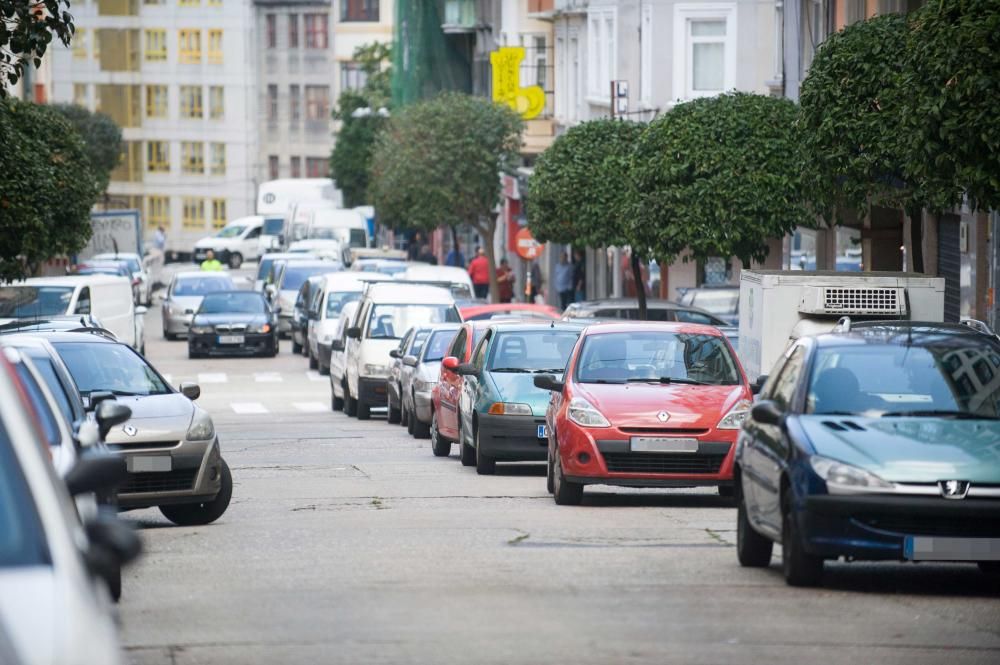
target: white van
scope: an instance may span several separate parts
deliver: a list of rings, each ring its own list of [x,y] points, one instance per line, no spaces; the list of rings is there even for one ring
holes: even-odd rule
[[[195,244],[194,255],[195,262],[204,261],[208,250],[212,250],[219,261],[226,263],[233,269],[238,269],[242,264],[244,260],[256,260],[260,257],[259,238],[263,229],[264,218],[260,215],[239,218],[228,223],[214,236],[203,238]]]
[[[0,324],[16,319],[43,319],[48,316],[93,316],[122,342],[144,354],[144,315],[148,309],[143,306],[135,307],[131,282],[126,276],[96,275],[31,278],[24,281],[0,285]]]
[[[470,300],[474,298],[474,288],[468,271],[463,268],[452,266],[441,266],[422,263],[414,263],[407,266],[406,270],[396,278],[405,281],[440,282],[441,287],[447,285],[456,299]]]
[[[308,235],[308,229],[313,211],[324,209],[337,210],[337,206],[330,200],[305,200],[294,202],[290,207],[286,216],[281,248],[285,250],[293,243],[306,239]]]
[[[358,301],[366,284],[370,282],[391,280],[392,276],[373,273],[362,274],[347,272],[339,272],[326,275],[321,282],[308,306],[307,347],[311,366],[315,364],[322,375],[330,371],[331,343],[341,336],[340,315],[348,303]]]
[[[329,208],[313,209],[309,216],[306,239],[319,240],[339,240],[344,247],[359,248],[368,247],[369,239],[367,220],[358,211],[350,210]]]
[[[290,230],[290,216],[294,205],[300,202],[326,202],[337,207],[342,207],[342,193],[336,188],[333,180],[328,178],[295,178],[273,180],[262,183],[258,189],[256,213],[264,217],[264,227],[258,242],[260,254],[281,250],[291,241],[286,237]]]
[[[345,413],[368,420],[371,408],[387,406],[387,382],[391,359],[389,352],[398,347],[399,341],[411,326],[462,321],[450,292],[444,288],[394,281],[368,284],[362,296],[356,317],[346,332],[346,376]]]

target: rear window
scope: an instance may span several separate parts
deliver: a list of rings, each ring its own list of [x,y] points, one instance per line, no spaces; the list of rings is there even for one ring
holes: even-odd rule
[[[538,331],[521,331],[499,332],[494,342],[488,369],[494,372],[542,372],[561,373],[565,367],[571,352],[580,333],[577,331],[553,330],[546,328]]]
[[[0,421],[0,569],[22,566],[51,565],[50,557],[42,528],[33,499],[19,463],[15,455],[6,429]]]
[[[66,314],[74,291],[74,287],[44,286],[0,286],[0,317],[7,318],[30,318]]]
[[[330,272],[329,265],[316,265],[300,266],[293,264],[286,265],[281,279],[282,281],[281,290],[288,291],[300,289],[305,280],[314,275]]]
[[[426,344],[426,351],[424,355],[424,361],[441,361],[447,352],[449,347],[457,332],[456,330],[435,331]]]
[[[227,277],[199,277],[197,278],[186,278],[177,281],[173,291],[173,296],[196,296],[214,292],[234,290],[234,285],[231,279]]]

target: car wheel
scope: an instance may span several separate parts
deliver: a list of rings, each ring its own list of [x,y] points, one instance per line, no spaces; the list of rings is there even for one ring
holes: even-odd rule
[[[415,436],[415,429],[416,419],[414,415],[411,411],[407,410],[407,431],[411,436]]]
[[[388,408],[387,419],[388,424],[398,424],[401,419],[401,409],[397,406],[395,407],[390,404]]]
[[[494,475],[496,468],[496,462],[495,458],[482,452],[480,445],[478,428],[476,428],[474,435],[476,443],[475,448],[476,470],[478,475]]]
[[[116,565],[111,573],[111,575],[107,582],[110,595],[113,601],[117,602],[121,599],[122,588],[121,567],[120,565]]]
[[[407,431],[410,431],[408,426],[410,417],[404,401],[401,405],[401,412],[400,425],[407,428]]]
[[[276,357],[278,354],[280,349],[280,345],[279,341],[276,336],[273,340],[272,347],[270,353],[270,357]]]
[[[1000,576],[1000,561],[981,561],[977,563],[980,571],[985,574],[992,576]]]
[[[201,503],[159,506],[161,513],[169,520],[180,526],[205,525],[215,521],[224,514],[230,502],[232,495],[233,483],[230,469],[225,461],[221,459],[221,487],[217,495],[212,499]]]
[[[195,353],[189,346],[188,351],[188,358],[191,359],[197,358],[199,354]]]
[[[318,369],[318,362],[315,357],[310,355],[308,359],[309,369],[315,370]],[[294,351],[294,345],[293,347],[293,353]]]
[[[735,487],[732,485],[719,485],[717,488],[718,495],[723,498],[732,500],[735,496]]]
[[[770,563],[772,557],[773,547],[772,541],[756,532],[750,523],[744,498],[740,492],[737,507],[737,554],[740,565],[744,567],[767,567]]]
[[[295,354],[301,354],[302,352],[302,345],[301,345],[294,341],[294,337],[293,339],[292,344],[292,353]]]
[[[174,341],[177,339],[177,335],[169,332],[165,329],[163,331],[163,337],[168,341]]]
[[[550,494],[554,494],[554,464],[551,449],[550,447],[547,456],[547,471],[546,486],[547,490]]]
[[[430,425],[422,422],[417,418],[415,412],[410,415],[411,422],[413,423],[413,430],[412,435],[418,439],[426,439],[430,437]]]
[[[441,436],[437,426],[435,414],[432,412],[431,416],[430,433],[431,445],[434,456],[441,457],[446,457],[450,455],[451,449],[451,442]]]
[[[351,396],[349,390],[346,380],[345,380],[343,389],[345,397],[344,398],[344,413],[353,418],[357,412],[357,403]]]
[[[569,481],[565,478],[561,464],[561,458],[558,449],[554,451],[553,470],[553,496],[556,504],[561,505],[579,505],[582,501],[584,488],[583,484]]]
[[[234,270],[239,269],[243,262],[243,258],[241,254],[236,252],[230,254],[228,262],[230,268]]]
[[[371,407],[367,402],[360,398],[356,400],[356,416],[358,420],[368,420],[371,416]]]
[[[330,374],[330,366],[327,364],[323,364],[321,360],[319,360],[319,366],[318,370],[321,375],[326,376]]]
[[[337,397],[333,389],[333,385],[331,382],[331,407],[333,411],[341,411],[344,407],[344,399]]]
[[[806,587],[819,585],[821,581],[824,563],[822,558],[807,553],[803,547],[803,540],[798,531],[791,508],[791,488],[784,492],[782,499],[782,561],[784,577],[788,585]]]

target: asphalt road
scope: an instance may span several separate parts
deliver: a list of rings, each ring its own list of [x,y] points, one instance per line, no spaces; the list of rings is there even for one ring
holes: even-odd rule
[[[735,555],[735,510],[709,490],[642,491],[607,488],[588,490],[582,507],[556,507],[545,489],[542,465],[500,466],[496,477],[480,477],[457,461],[457,447],[449,459],[433,458],[427,441],[410,439],[404,429],[377,417],[364,423],[329,410],[329,382],[308,370],[305,358],[292,356],[287,341],[276,359],[187,359],[185,343],[160,340],[160,315],[154,307],[147,319],[147,357],[174,382],[200,380],[203,406],[212,413],[236,484],[230,510],[212,526],[175,528],[154,509],[125,514],[141,528],[147,553],[125,576],[121,610],[123,640],[130,660],[144,665],[239,663],[596,663],[907,663],[1000,663],[1000,582],[967,565],[828,564],[824,589],[786,588],[776,560],[768,570],[740,569]]]

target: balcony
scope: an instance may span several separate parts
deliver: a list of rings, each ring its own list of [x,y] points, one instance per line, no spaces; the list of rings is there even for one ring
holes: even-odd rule
[[[555,13],[562,14],[572,14],[585,13],[587,9],[589,2],[588,0],[553,0],[553,9]]]
[[[444,21],[441,25],[443,32],[453,34],[474,32],[476,28],[476,13],[475,0],[445,0],[445,6]]]

